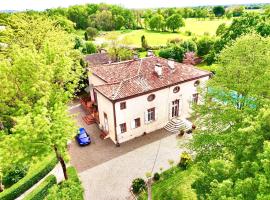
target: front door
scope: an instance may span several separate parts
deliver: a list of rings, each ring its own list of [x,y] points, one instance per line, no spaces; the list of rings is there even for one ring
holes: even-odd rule
[[[108,114],[104,113],[104,131],[106,131],[108,133],[109,132],[109,128],[107,115]]]
[[[179,115],[179,99],[178,99],[174,101],[172,101],[172,113],[171,114],[172,118],[180,116]]]

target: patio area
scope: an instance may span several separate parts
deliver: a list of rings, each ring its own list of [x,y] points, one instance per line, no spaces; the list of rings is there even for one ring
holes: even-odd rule
[[[167,137],[173,135],[164,129],[159,130],[145,135],[121,144],[118,148],[109,138],[105,139],[101,139],[100,136],[102,132],[98,127],[98,125],[94,123],[88,126],[83,119],[85,115],[85,111],[81,105],[80,106],[78,101],[71,106],[70,113],[73,114],[76,120],[78,127],[84,127],[89,134],[91,138],[92,142],[89,146],[80,147],[74,139],[69,147],[69,153],[71,157],[71,164],[76,167],[76,169],[80,172],[96,166],[101,164],[116,157],[120,156],[143,146]]]
[[[153,132],[121,144],[119,148],[109,139],[100,139],[100,132],[101,132],[96,124],[87,125],[82,118],[85,114],[85,112],[81,105],[76,103],[70,107],[70,112],[72,115],[73,113],[79,127],[84,127],[90,135],[92,142],[89,146],[81,147],[74,140],[69,147],[69,153],[71,157],[71,163],[77,169],[85,191],[85,199],[112,200],[132,199],[130,191],[130,188],[132,180],[138,177],[145,178],[145,173],[151,171],[153,168],[153,172],[160,172],[161,167],[165,170],[170,167],[168,160],[174,160],[176,164],[179,160],[179,156],[182,151],[186,150],[184,147],[180,148],[180,143],[188,142],[191,136],[187,134],[180,138],[175,134],[170,133],[164,129],[158,130]]]

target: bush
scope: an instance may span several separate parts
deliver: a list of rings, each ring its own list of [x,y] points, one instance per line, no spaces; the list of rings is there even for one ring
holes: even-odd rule
[[[19,164],[15,164],[13,167],[6,172],[3,174],[5,174],[3,178],[3,184],[7,187],[11,186],[16,183],[26,175],[28,171],[29,167],[30,166]]]
[[[68,180],[63,181],[60,185],[56,185],[52,187],[49,191],[49,193],[46,198],[46,200],[54,200],[58,199],[72,200],[83,200],[83,189],[75,168],[73,167],[68,167],[67,170],[68,178],[69,176]]]
[[[73,181],[79,183],[81,183],[76,170],[74,167],[68,167],[67,170],[68,178]]]
[[[12,200],[17,198],[18,197],[30,188],[40,180],[44,177],[53,169],[57,162],[57,160],[54,156],[50,156],[44,161],[39,163],[29,170],[28,174],[18,182],[9,188],[0,193],[0,199],[3,200]]]
[[[98,52],[97,51],[96,46],[94,45],[95,44],[89,41],[88,41],[86,42],[85,43],[85,47],[83,49],[83,53],[90,54]]]
[[[186,32],[185,30],[185,34],[188,36],[191,36],[192,34],[192,32],[188,30]]]
[[[185,50],[180,46],[175,45],[169,48],[163,49],[159,51],[159,56],[167,59],[170,58],[177,60],[178,62],[182,62],[184,56]]]
[[[160,198],[158,199],[171,200],[181,200],[183,199],[183,195],[180,191],[176,190],[173,187],[172,189],[165,191],[159,196]]]
[[[98,35],[98,30],[97,29],[92,27],[89,27],[87,28],[85,33],[87,34],[84,34],[88,37],[86,38],[89,39],[94,40],[92,39]]]
[[[168,39],[167,43],[168,45],[173,44],[177,44],[183,41],[182,40],[181,38],[170,38],[172,39]]]
[[[156,172],[154,175],[153,179],[156,181],[158,181],[160,178],[160,174]]]
[[[210,37],[205,36],[203,37],[197,41],[197,52],[198,56],[204,56],[208,54],[212,49],[214,46],[215,41],[214,39]]]
[[[185,40],[187,41],[183,41],[180,45],[184,50],[186,52],[196,52],[197,50],[197,46],[195,42],[191,40]]]
[[[137,178],[133,180],[132,183],[132,189],[133,193],[137,194],[141,192],[145,189],[146,189],[146,185],[145,181],[141,178]]]
[[[179,167],[185,170],[190,165],[192,161],[192,158],[190,154],[186,152],[183,152],[180,157],[180,161],[178,165]]]
[[[149,47],[146,39],[144,35],[142,35],[141,38],[141,44],[142,48],[146,50],[150,48]]]
[[[45,199],[45,198],[47,195],[49,190],[53,185],[57,183],[56,177],[53,175],[49,175],[43,182],[30,193],[23,199],[26,200],[40,200]]]

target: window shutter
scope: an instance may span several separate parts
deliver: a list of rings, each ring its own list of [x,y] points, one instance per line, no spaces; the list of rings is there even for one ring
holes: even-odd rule
[[[169,102],[168,115],[169,121],[171,118],[171,108],[172,110],[171,106],[171,102]]]
[[[189,106],[192,107],[193,101],[193,95],[190,96],[188,102],[189,100]]]
[[[145,122],[146,124],[149,123],[148,118],[148,111],[145,111],[144,115],[145,113]]]
[[[135,127],[135,120],[131,120],[131,129],[134,129]]]
[[[179,116],[181,116],[183,108],[183,102],[182,93],[179,97]]]

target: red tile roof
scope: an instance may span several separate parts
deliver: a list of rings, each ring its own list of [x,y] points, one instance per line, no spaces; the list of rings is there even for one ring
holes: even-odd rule
[[[90,69],[93,73],[95,75],[104,80],[106,84],[94,87],[94,88],[111,100],[115,100],[139,95],[142,94],[160,89],[183,82],[196,79],[207,76],[211,75],[210,72],[198,69],[191,65],[187,65],[176,62],[174,62],[174,68],[173,70],[169,67],[167,59],[152,56],[137,60],[133,60],[110,64],[104,65],[95,66]],[[162,68],[162,76],[159,77],[155,72],[155,64],[161,64]]]
[[[108,54],[109,53],[93,53],[95,54],[90,54],[86,56],[85,57],[85,61],[86,61],[91,65],[93,65],[106,64],[110,62],[110,58]]]

